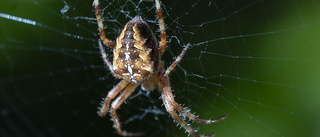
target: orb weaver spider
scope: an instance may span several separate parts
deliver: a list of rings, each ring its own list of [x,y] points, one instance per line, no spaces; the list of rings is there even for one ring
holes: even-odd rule
[[[111,100],[113,100],[110,111],[112,121],[114,122],[114,127],[119,135],[126,136],[139,136],[145,133],[133,133],[122,130],[116,111],[120,106],[133,92],[141,83],[142,90],[151,91],[157,88],[161,93],[164,105],[166,109],[174,120],[178,122],[188,133],[195,137],[205,137],[200,135],[187,124],[175,111],[183,114],[195,122],[202,124],[208,124],[223,120],[228,115],[226,115],[214,120],[204,120],[196,116],[185,109],[174,100],[169,80],[169,74],[176,66],[182,58],[189,46],[189,44],[184,48],[182,52],[170,66],[165,70],[163,66],[164,63],[160,60],[161,56],[164,52],[167,44],[166,37],[165,25],[159,0],[155,0],[155,5],[159,23],[161,42],[160,40],[159,47],[153,32],[151,30],[145,21],[139,16],[135,17],[125,25],[115,43],[106,38],[100,11],[99,6],[99,0],[94,0],[95,15],[96,15],[100,35],[99,46],[104,63],[107,65],[112,75],[118,79],[122,79],[114,88],[110,90],[102,103],[102,106],[97,113],[102,117],[106,115],[110,106]],[[102,45],[101,40],[105,46],[113,49],[113,64],[109,61]],[[214,136],[214,132],[208,136],[209,137]]]

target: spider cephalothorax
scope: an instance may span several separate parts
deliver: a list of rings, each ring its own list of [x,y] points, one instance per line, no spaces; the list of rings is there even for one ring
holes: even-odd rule
[[[208,124],[216,122],[226,118],[226,115],[214,120],[204,120],[199,118],[185,109],[175,101],[171,89],[168,76],[182,58],[189,46],[189,44],[184,48],[182,52],[170,66],[165,71],[163,66],[164,62],[160,61],[160,56],[164,53],[166,45],[166,38],[165,27],[159,0],[155,0],[158,17],[161,36],[160,35],[161,40],[159,45],[153,33],[145,21],[139,16],[134,17],[131,21],[128,22],[122,30],[115,43],[106,38],[100,13],[98,0],[95,0],[94,3],[96,16],[99,28],[100,37],[104,44],[105,45],[113,49],[113,65],[108,59],[101,42],[99,40],[99,45],[102,57],[114,77],[122,80],[114,88],[109,91],[107,96],[106,96],[98,113],[101,117],[105,116],[109,109],[111,100],[114,99],[111,105],[110,111],[111,117],[114,123],[114,126],[118,134],[124,136],[136,136],[143,135],[143,133],[130,133],[122,130],[120,124],[116,111],[120,106],[132,93],[140,84],[144,90],[151,91],[157,88],[161,93],[164,105],[174,120],[175,120],[190,134],[195,137],[200,137],[200,135],[191,128],[175,111],[183,114],[195,122],[202,124]],[[213,137],[214,134],[208,135]]]

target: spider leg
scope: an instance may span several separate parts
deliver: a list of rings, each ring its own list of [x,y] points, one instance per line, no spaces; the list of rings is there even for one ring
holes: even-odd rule
[[[114,97],[115,99],[115,96],[119,94],[119,92],[123,90],[130,82],[123,80],[119,82],[112,90],[108,92],[108,94],[105,98],[102,106],[97,113],[102,117],[105,116],[109,108],[110,102]]]
[[[188,43],[186,47],[184,48],[182,52],[176,59],[167,69],[164,75],[164,76],[168,76],[170,73],[176,66],[180,61],[187,50],[189,48],[190,44]]]
[[[100,52],[104,62],[108,67],[110,71],[113,76],[119,79],[121,79],[121,76],[115,73],[113,67],[112,63],[111,63],[107,57],[107,54],[106,54],[102,44],[100,40],[99,39],[99,44]]]
[[[175,111],[175,110],[185,115],[190,119],[198,123],[203,124],[208,124],[212,123],[217,122],[224,119],[228,115],[225,115],[217,119],[213,120],[204,120],[198,117],[186,110],[180,105],[176,102],[174,100],[174,96],[173,96],[169,81],[169,77],[168,76],[170,73],[176,66],[182,58],[186,51],[190,45],[189,43],[183,50],[182,52],[176,59],[169,67],[165,72],[164,72],[163,68],[159,73],[159,78],[161,85],[161,92],[164,104],[167,110],[173,118],[174,119],[187,131],[193,136],[196,137],[213,137],[215,133],[213,133],[208,136],[206,136],[200,135],[196,132],[189,126],[187,124]]]
[[[99,7],[99,0],[94,0],[95,13],[97,21],[99,28],[100,37],[104,44],[105,45],[113,49],[115,45],[115,44],[105,37],[105,32],[102,19],[101,16],[100,10]]]
[[[206,136],[200,135],[196,132],[189,126],[188,125],[175,111],[175,104],[178,104],[174,101],[174,97],[173,97],[169,82],[169,78],[164,76],[160,78],[161,82],[161,83],[163,87],[161,91],[163,102],[166,108],[166,109],[170,114],[172,118],[176,121],[190,134],[194,137],[213,137],[214,135],[214,133],[213,133],[208,136]]]
[[[124,136],[140,136],[145,134],[143,133],[130,133],[122,130],[121,127],[118,116],[117,117],[116,111],[120,106],[133,92],[139,84],[133,83],[132,83],[128,85],[122,92],[112,103],[110,112],[111,114],[112,119],[114,123],[114,126],[118,134]]]
[[[184,114],[185,115],[190,119],[200,124],[208,124],[217,122],[222,120],[226,118],[227,116],[228,115],[223,115],[223,116],[213,120],[205,120],[198,117],[188,111],[187,111],[180,105],[176,102],[173,102],[173,105],[175,109],[179,112]]]
[[[159,49],[160,56],[164,53],[166,46],[167,41],[166,40],[166,36],[165,25],[162,12],[161,9],[161,5],[159,1],[160,0],[155,0],[157,13],[159,22],[160,33],[161,33],[160,35],[161,39]]]

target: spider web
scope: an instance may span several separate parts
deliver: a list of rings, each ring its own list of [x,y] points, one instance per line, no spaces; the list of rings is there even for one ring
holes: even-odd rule
[[[186,44],[190,43],[191,47],[170,76],[171,85],[176,101],[205,119],[216,118],[228,113],[228,118],[220,122],[208,125],[200,125],[184,119],[201,134],[216,132],[218,137],[236,136],[241,137],[298,137],[305,136],[314,137],[319,136],[320,89],[319,85],[320,71],[320,2],[315,0],[304,1],[300,0],[274,1],[254,0],[202,0],[196,1],[186,0],[163,1],[162,7],[166,25],[168,42],[167,49],[162,57],[166,67],[170,65]],[[102,119],[96,114],[97,108],[109,90],[120,81],[112,77],[101,58],[97,42],[99,38],[92,1],[84,0],[60,0],[56,1],[26,0],[7,1],[0,1],[0,107],[0,136],[6,137],[25,136],[47,137],[76,136],[117,136],[108,115]],[[158,91],[146,92],[138,88],[130,98],[117,111],[124,129],[130,131],[144,131],[151,137],[174,137],[188,136],[184,129],[177,125],[165,110]],[[159,38],[155,7],[152,0],[117,0],[109,1],[101,0],[100,4],[107,37],[114,41],[125,23],[137,15],[142,16]],[[112,51],[107,49],[110,59],[112,58]]]

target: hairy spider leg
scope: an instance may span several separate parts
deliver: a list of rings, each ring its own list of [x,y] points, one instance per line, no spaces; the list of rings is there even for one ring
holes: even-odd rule
[[[187,50],[189,48],[190,44],[188,43],[186,47],[184,48],[182,52],[176,59],[167,69],[164,75],[164,76],[168,76],[170,73],[176,66],[180,61]]]
[[[127,132],[122,130],[121,127],[118,116],[117,117],[116,111],[120,106],[133,92],[139,84],[133,83],[133,82],[129,84],[120,94],[112,103],[110,112],[111,114],[112,119],[114,123],[114,126],[118,134],[124,136],[140,136],[145,134],[143,133],[133,133]]]
[[[200,135],[196,132],[189,126],[188,125],[175,111],[174,105],[177,103],[174,100],[170,86],[169,79],[168,77],[162,77],[161,79],[161,83],[163,87],[161,91],[163,102],[167,111],[168,111],[172,118],[177,122],[190,134],[194,137],[205,137],[205,136]],[[212,137],[214,136],[214,133],[213,133],[210,135],[206,137]]]
[[[157,12],[159,22],[160,34],[161,32],[160,36],[161,40],[159,46],[159,50],[160,56],[164,53],[166,46],[167,42],[166,40],[166,36],[165,25],[162,12],[161,7],[159,0],[155,0]]]
[[[174,100],[170,86],[169,79],[167,76],[163,76],[161,79],[161,83],[162,87],[161,91],[163,102],[165,106],[166,109],[174,120],[179,124],[190,134],[194,137],[213,137],[214,135],[214,133],[213,133],[208,136],[206,136],[200,135],[196,132],[189,126],[188,125],[175,111],[176,104],[177,104]],[[176,110],[180,112],[180,111],[176,109]]]
[[[131,82],[124,80],[121,81],[114,87],[110,90],[102,103],[102,106],[97,113],[102,117],[106,115],[107,111],[108,111],[111,100],[115,98],[119,93],[121,91]]]
[[[173,105],[176,110],[182,113],[188,117],[190,119],[200,124],[209,124],[217,122],[222,120],[226,118],[227,116],[228,115],[224,115],[216,119],[210,120],[205,120],[198,117],[188,111],[185,110],[182,106],[175,102],[172,103],[174,103]]]
[[[163,72],[159,72],[159,79],[162,86],[161,92],[162,96],[163,102],[168,112],[169,112],[173,119],[174,119],[190,134],[195,137],[213,137],[214,133],[211,134],[207,136],[201,135],[200,135],[191,128],[175,111],[175,110],[185,115],[190,119],[198,123],[203,124],[208,124],[220,121],[227,117],[227,115],[225,115],[217,119],[213,120],[204,120],[187,111],[180,105],[176,102],[174,100],[174,96],[173,96],[169,81],[169,77],[168,76],[170,73],[176,66],[180,61],[190,45],[189,43],[183,50],[182,52],[176,59],[167,69],[164,73],[164,70],[159,70]]]
[[[100,40],[97,42],[99,42],[99,46],[101,55],[105,64],[107,65],[110,71],[113,76],[119,79],[121,79],[121,76],[115,73],[113,67],[112,63],[111,63],[107,57],[107,54],[106,54],[102,44]]]
[[[113,49],[115,47],[115,43],[111,41],[107,38],[105,36],[105,32],[102,19],[101,17],[101,13],[99,7],[99,0],[94,0],[95,13],[99,28],[99,31],[100,37],[104,44],[105,45]]]
[[[174,107],[176,110],[182,113],[194,121],[201,124],[208,124],[220,121],[227,117],[227,115],[225,115],[219,118],[212,120],[204,120],[199,118],[193,114],[189,112],[184,109],[183,108],[183,107],[175,102]],[[190,46],[189,42],[185,48],[184,48],[182,52],[176,59],[167,69],[164,75],[164,76],[168,76],[170,73],[176,66],[182,58],[186,51],[187,51],[188,47],[190,47]]]

